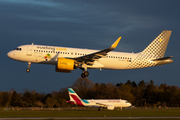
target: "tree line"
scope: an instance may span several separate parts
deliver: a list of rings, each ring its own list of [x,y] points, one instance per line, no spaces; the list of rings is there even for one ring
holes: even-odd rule
[[[81,98],[86,99],[124,99],[130,102],[133,106],[140,107],[145,107],[143,106],[152,107],[156,107],[160,106],[165,107],[180,107],[180,89],[176,86],[171,86],[164,84],[159,85],[154,85],[153,79],[148,82],[144,82],[144,80],[141,80],[138,84],[134,81],[129,80],[125,83],[120,82],[120,83],[115,84],[115,85],[111,83],[95,83],[90,80],[87,78],[78,78],[74,83],[71,87],[72,87]],[[67,88],[61,88],[60,91],[54,91],[50,93],[47,94],[43,93],[39,93],[34,90],[32,91],[27,90],[29,89],[25,89],[23,93],[19,93],[12,89],[11,91],[5,92],[0,92],[0,107],[50,107],[48,108],[55,107],[66,107],[71,106],[65,101],[69,100],[68,90],[68,86]]]

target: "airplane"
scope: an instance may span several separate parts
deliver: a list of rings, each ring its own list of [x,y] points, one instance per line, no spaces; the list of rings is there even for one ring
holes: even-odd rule
[[[115,107],[120,107],[122,112],[122,107],[129,107],[131,106],[131,102],[130,104],[127,100],[117,99],[101,99],[103,100],[99,99],[81,99],[72,88],[68,88],[68,91],[70,99],[71,100],[67,101],[67,103],[81,106],[90,107],[98,107],[99,109],[99,111],[103,109],[114,110]]]
[[[174,61],[170,58],[173,58],[173,56],[165,57],[164,56],[172,31],[168,30],[163,30],[142,52],[136,53],[116,52],[111,51],[116,48],[121,38],[120,36],[110,47],[103,50],[98,50],[84,49],[65,47],[50,46],[40,45],[34,45],[33,43],[30,45],[23,45],[18,47],[14,50],[11,51],[7,53],[7,56],[11,59],[18,61],[26,62],[28,63],[28,67],[25,72],[30,72],[31,63],[45,64],[49,64],[57,66],[55,67],[57,72],[62,72],[69,73],[73,70],[79,68],[83,71],[81,75],[82,78],[88,77],[89,73],[86,69],[101,69],[99,70],[106,69],[120,70],[135,69],[139,69],[149,67],[157,66],[165,64],[171,63]]]

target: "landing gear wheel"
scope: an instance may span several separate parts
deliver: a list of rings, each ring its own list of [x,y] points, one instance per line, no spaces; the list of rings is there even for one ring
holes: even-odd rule
[[[89,72],[88,71],[84,71],[84,75],[87,77],[89,74]]]
[[[83,78],[85,78],[86,77],[84,73],[82,73],[81,76]]]
[[[28,62],[28,69],[27,67],[26,71],[28,74],[30,72],[31,62]]]
[[[89,72],[88,71],[84,71],[81,75],[82,78],[84,78],[88,76],[89,74]]]
[[[26,69],[26,72],[29,73],[30,71],[30,69]]]

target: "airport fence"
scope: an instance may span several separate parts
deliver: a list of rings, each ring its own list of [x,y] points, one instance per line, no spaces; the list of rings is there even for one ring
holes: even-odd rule
[[[98,108],[90,107],[66,107],[52,108],[37,107],[9,107],[7,108],[0,108],[0,110],[30,110],[34,111],[32,110],[39,111],[37,110],[42,111],[58,111],[73,110],[98,110]],[[126,108],[122,108],[125,109],[143,109],[147,110],[150,109],[148,110],[153,109],[180,109],[180,107],[130,107]],[[115,108],[115,110],[120,110],[120,108]]]

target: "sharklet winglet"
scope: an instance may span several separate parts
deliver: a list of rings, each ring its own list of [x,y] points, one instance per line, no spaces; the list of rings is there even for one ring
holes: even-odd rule
[[[111,46],[111,48],[116,48],[119,42],[122,37],[119,37]]]

